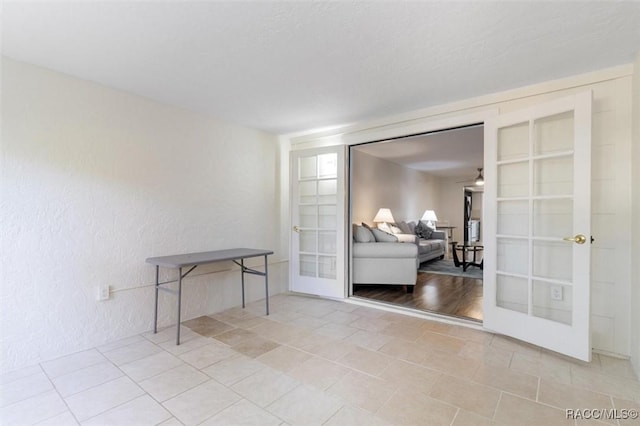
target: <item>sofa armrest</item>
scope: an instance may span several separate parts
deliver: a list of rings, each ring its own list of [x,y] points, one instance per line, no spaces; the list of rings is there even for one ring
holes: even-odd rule
[[[398,238],[398,242],[407,243],[416,243],[417,241],[417,236],[414,234],[393,234]]]

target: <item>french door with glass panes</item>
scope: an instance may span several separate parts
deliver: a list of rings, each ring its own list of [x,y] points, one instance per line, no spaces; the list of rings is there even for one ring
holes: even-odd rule
[[[290,288],[292,291],[337,298],[344,298],[346,294],[345,279],[345,231],[344,145],[291,152],[291,225]]]
[[[533,106],[528,109],[501,114],[485,123],[485,188],[484,327],[588,362],[591,356],[590,333],[590,193],[591,91]]]

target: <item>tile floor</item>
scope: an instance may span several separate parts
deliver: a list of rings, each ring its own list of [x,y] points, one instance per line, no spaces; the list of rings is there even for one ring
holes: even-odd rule
[[[0,423],[4,425],[366,425],[461,425],[520,424],[543,425],[585,424],[582,420],[566,420],[565,409],[618,409],[640,410],[640,385],[627,361],[596,355],[591,363],[581,363],[501,336],[351,304],[291,295],[277,295],[271,299],[272,315],[264,317],[262,302],[183,322],[182,345],[174,345],[175,327],[154,334],[146,333],[0,376],[3,396],[0,411]],[[600,424],[625,425],[640,424],[640,420],[604,420]]]

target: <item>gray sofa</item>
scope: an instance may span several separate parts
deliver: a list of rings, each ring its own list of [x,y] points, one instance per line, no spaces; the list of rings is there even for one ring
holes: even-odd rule
[[[414,286],[416,284],[418,263],[418,244],[399,242],[397,237],[385,233],[376,229],[371,230],[359,225],[354,225],[353,230],[354,241],[352,247],[352,268],[353,284],[382,284]]]
[[[407,235],[415,238],[415,242],[418,247],[418,256],[419,264],[431,260],[438,258],[443,259],[445,255],[447,246],[447,233],[444,231],[433,231],[426,234],[422,231],[427,225],[423,223],[419,225],[415,222],[398,222],[391,230],[398,230],[403,234],[395,234],[401,239],[400,235]],[[429,238],[424,238],[427,234]]]

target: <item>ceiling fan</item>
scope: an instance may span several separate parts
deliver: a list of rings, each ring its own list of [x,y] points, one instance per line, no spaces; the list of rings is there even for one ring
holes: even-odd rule
[[[477,168],[478,174],[473,180],[461,181],[455,183],[472,183],[477,186],[483,186],[484,184],[484,179],[482,171],[483,171],[483,168]]]

